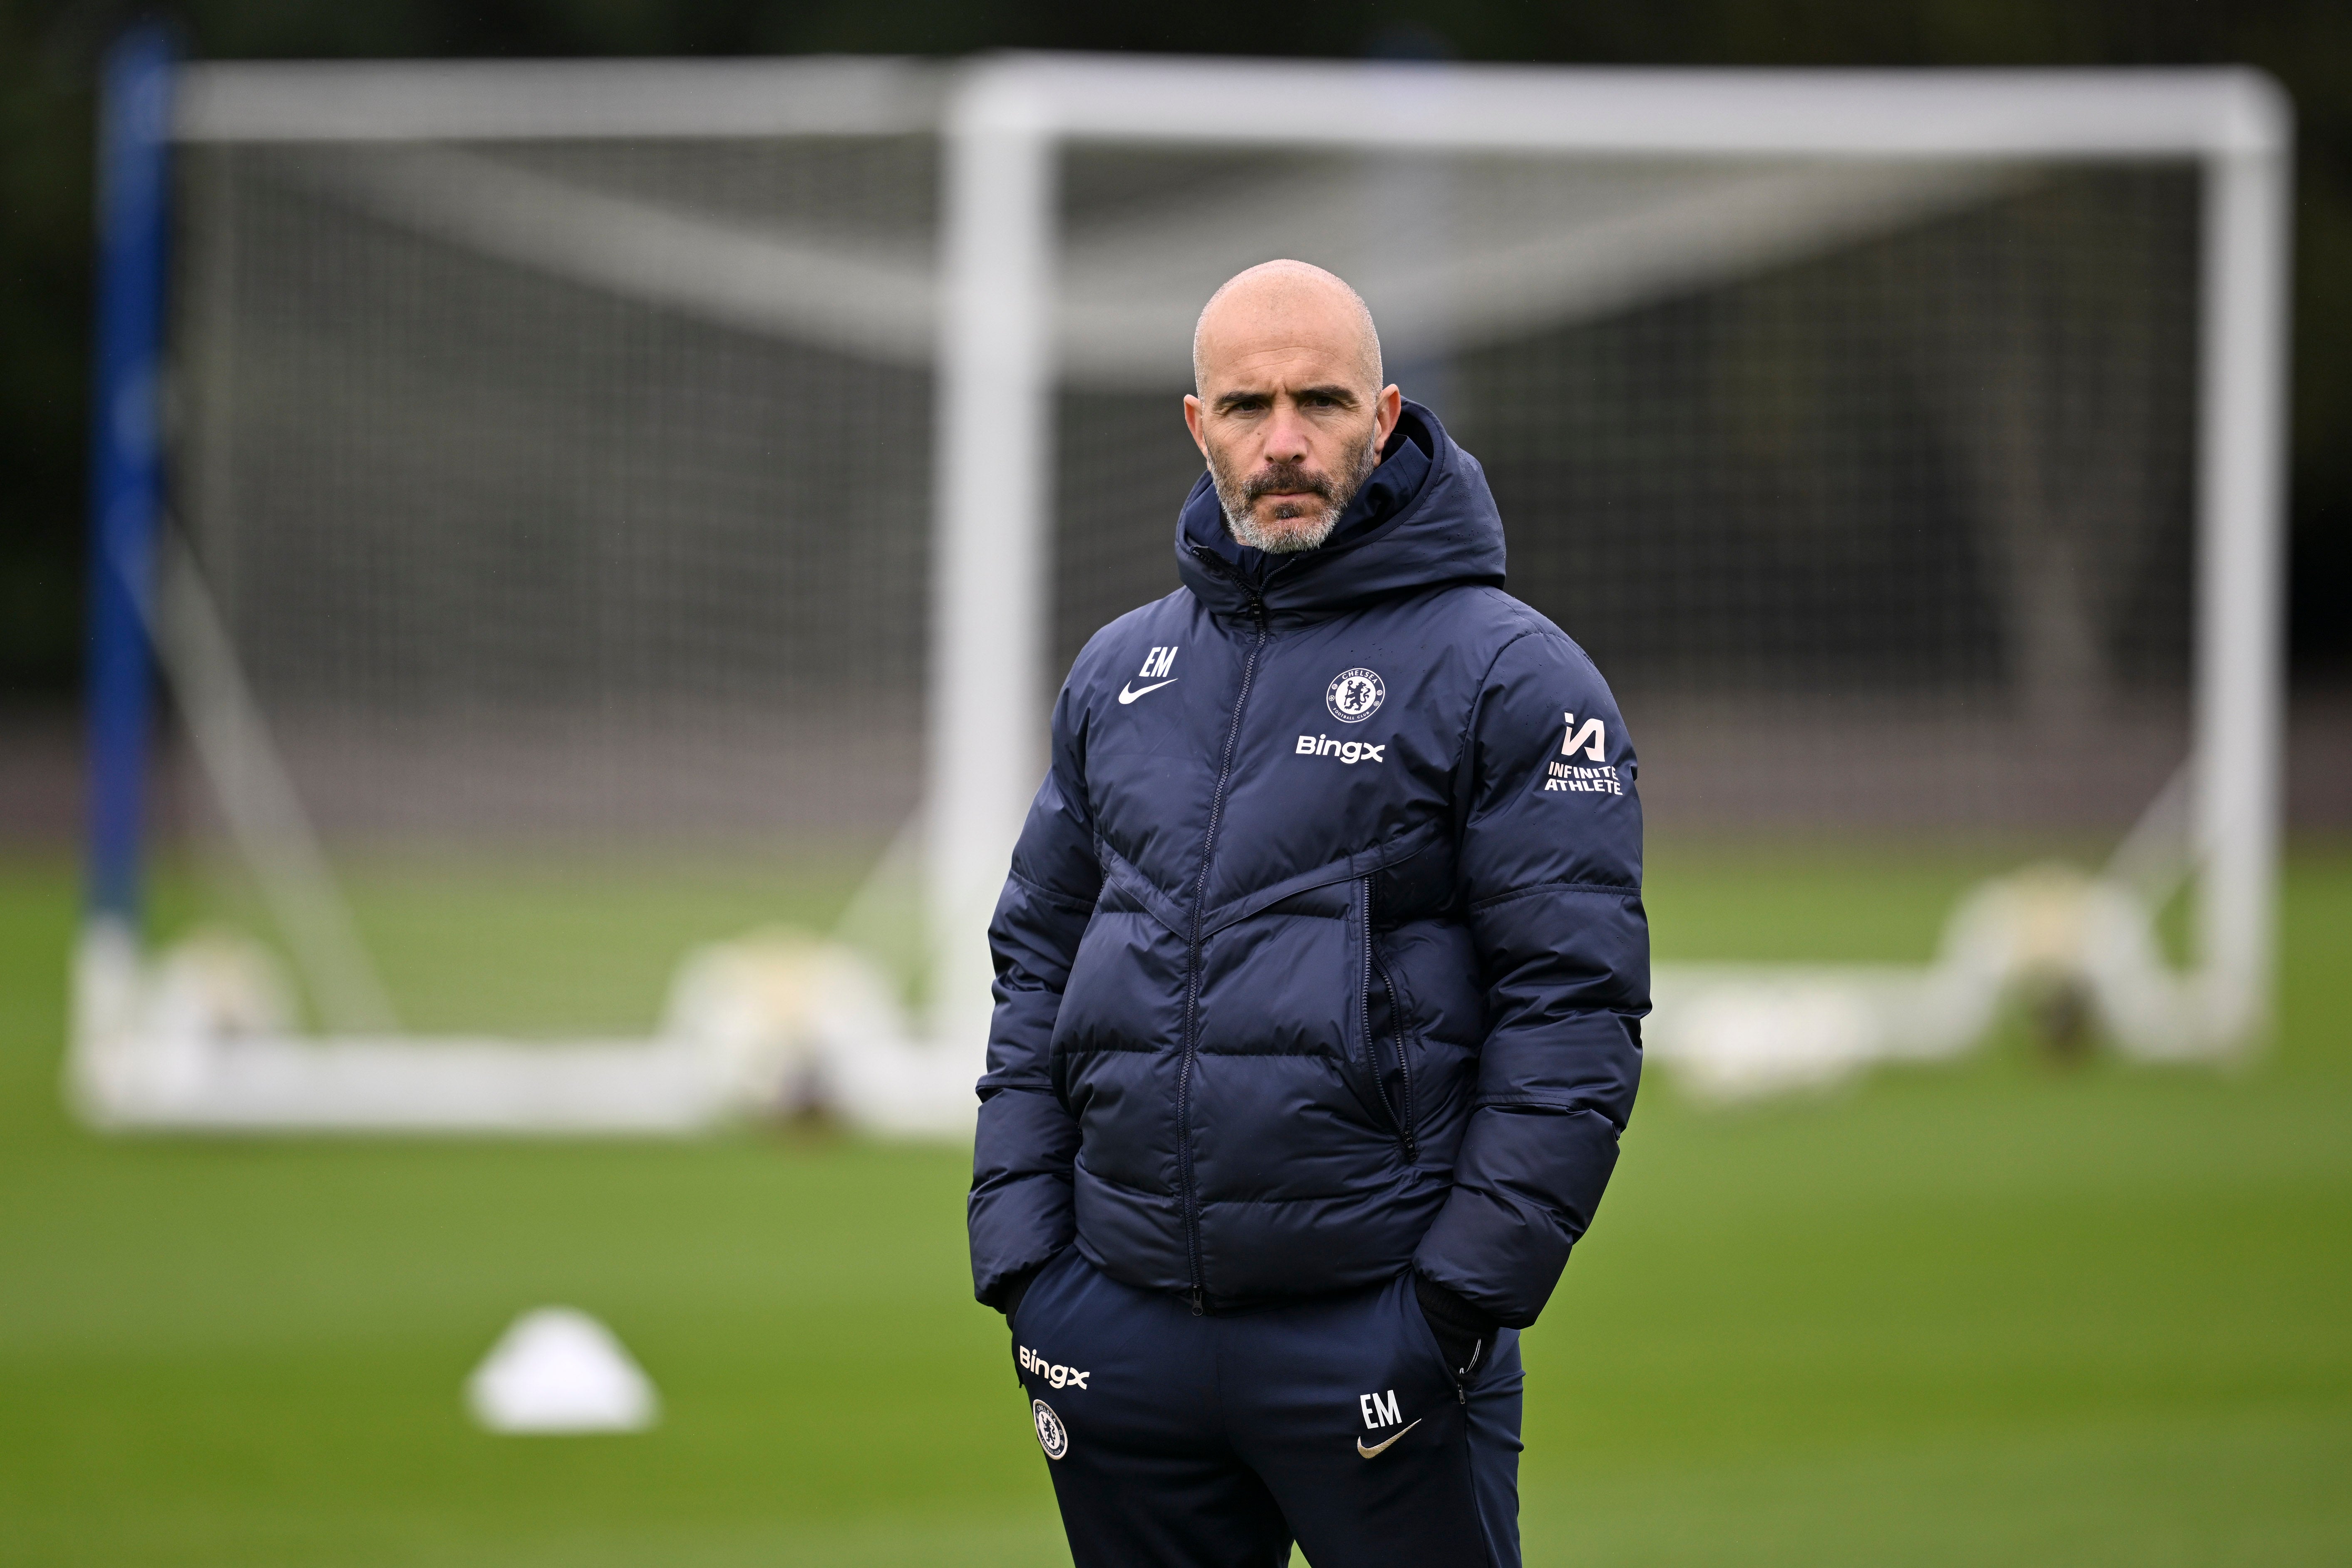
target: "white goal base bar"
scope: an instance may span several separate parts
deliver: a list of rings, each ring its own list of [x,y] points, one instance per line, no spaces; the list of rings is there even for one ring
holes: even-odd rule
[[[87,1121],[102,1129],[232,1132],[503,1135],[690,1135],[744,1120],[820,1108],[862,1131],[894,1137],[968,1138],[975,1115],[980,1052],[927,1046],[916,1038],[887,979],[854,949],[789,931],[772,931],[696,951],[679,966],[659,1032],[650,1039],[533,1042],[474,1037],[305,1037],[295,1032],[287,985],[268,950],[232,935],[200,934],[149,963],[122,929],[100,922],[84,932],[75,961],[76,1026],[68,1056],[68,1093]]]
[[[982,1063],[973,1053],[917,1043],[887,980],[856,948],[781,930],[698,950],[678,970],[660,1033],[653,1039],[535,1043],[483,1038],[300,1037],[291,1030],[287,989],[266,949],[226,935],[199,935],[147,965],[121,930],[100,925],[86,933],[79,953],[70,1089],[85,1117],[102,1128],[258,1132],[685,1135],[757,1117],[819,1108],[858,1130],[891,1137],[969,1137]],[[2042,865],[1983,884],[1956,908],[1932,965],[1660,965],[1645,1036],[1649,1054],[1702,1100],[1734,1100],[1830,1086],[1877,1063],[1951,1060],[1984,1041],[2006,1008],[2033,1000],[2066,1007],[2130,1059],[2227,1062],[2246,1048],[2193,976],[2166,963],[2147,901],[2123,880]]]
[[[2195,974],[2179,974],[2166,963],[2147,900],[2122,880],[2045,864],[1984,883],[1959,903],[1948,921],[1937,961],[1928,965],[1697,964],[1660,966],[1654,978],[1654,1011],[1643,1030],[1648,1052],[1703,1099],[1733,1100],[1832,1085],[1877,1062],[1933,1062],[1959,1057],[1986,1039],[2008,1006],[2038,1003],[2061,1012],[2074,1029],[2103,1037],[2131,1060],[2168,1062],[2229,1061],[2243,1054],[2249,1044]]]

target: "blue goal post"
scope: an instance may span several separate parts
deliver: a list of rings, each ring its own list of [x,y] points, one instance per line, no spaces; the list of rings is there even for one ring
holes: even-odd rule
[[[171,95],[174,50],[169,28],[151,22],[124,33],[108,51],[102,67],[97,207],[99,254],[90,486],[88,671],[89,910],[90,919],[134,929],[139,919],[146,766],[152,721],[152,655],[146,620],[163,491],[160,390],[166,314]]]

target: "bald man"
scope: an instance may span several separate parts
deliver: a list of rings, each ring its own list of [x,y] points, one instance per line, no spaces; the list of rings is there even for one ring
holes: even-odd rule
[[[1344,281],[1302,262],[1272,261],[1229,280],[1200,316],[1185,419],[1208,467],[1178,514],[1180,590],[1105,626],[1077,658],[1054,710],[1051,764],[1021,837],[991,932],[999,982],[968,1215],[977,1297],[1009,1316],[1015,1359],[1078,1567],[1280,1568],[1294,1541],[1322,1568],[1518,1563],[1516,1480],[1522,1374],[1516,1335],[1540,1313],[1605,1187],[1637,1086],[1648,971],[1633,754],[1606,684],[1570,637],[1505,593],[1502,521],[1478,464],[1384,376],[1372,317]]]

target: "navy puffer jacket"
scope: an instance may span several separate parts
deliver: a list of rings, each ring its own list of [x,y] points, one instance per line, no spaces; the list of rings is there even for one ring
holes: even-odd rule
[[[992,927],[997,996],[968,1212],[977,1293],[986,1302],[1070,1244],[1111,1278],[1216,1310],[1387,1281],[1410,1265],[1507,1326],[1534,1321],[1601,1196],[1636,1090],[1649,974],[1633,753],[1607,687],[1581,649],[1546,619],[1505,594],[1502,523],[1480,468],[1420,405],[1409,404],[1384,461],[1324,549],[1270,558],[1232,543],[1205,476],[1181,512],[1176,542],[1184,587],[1108,625],[1080,653],[1054,710],[1051,766],[1026,821]]]

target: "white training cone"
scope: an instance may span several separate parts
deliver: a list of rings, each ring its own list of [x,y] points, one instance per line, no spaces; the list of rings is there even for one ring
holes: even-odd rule
[[[658,1416],[658,1398],[648,1378],[608,1329],[589,1315],[570,1308],[543,1308],[523,1314],[509,1329],[467,1381],[467,1403],[477,1421],[489,1431],[507,1434],[548,1434],[636,1431],[652,1426]]]

